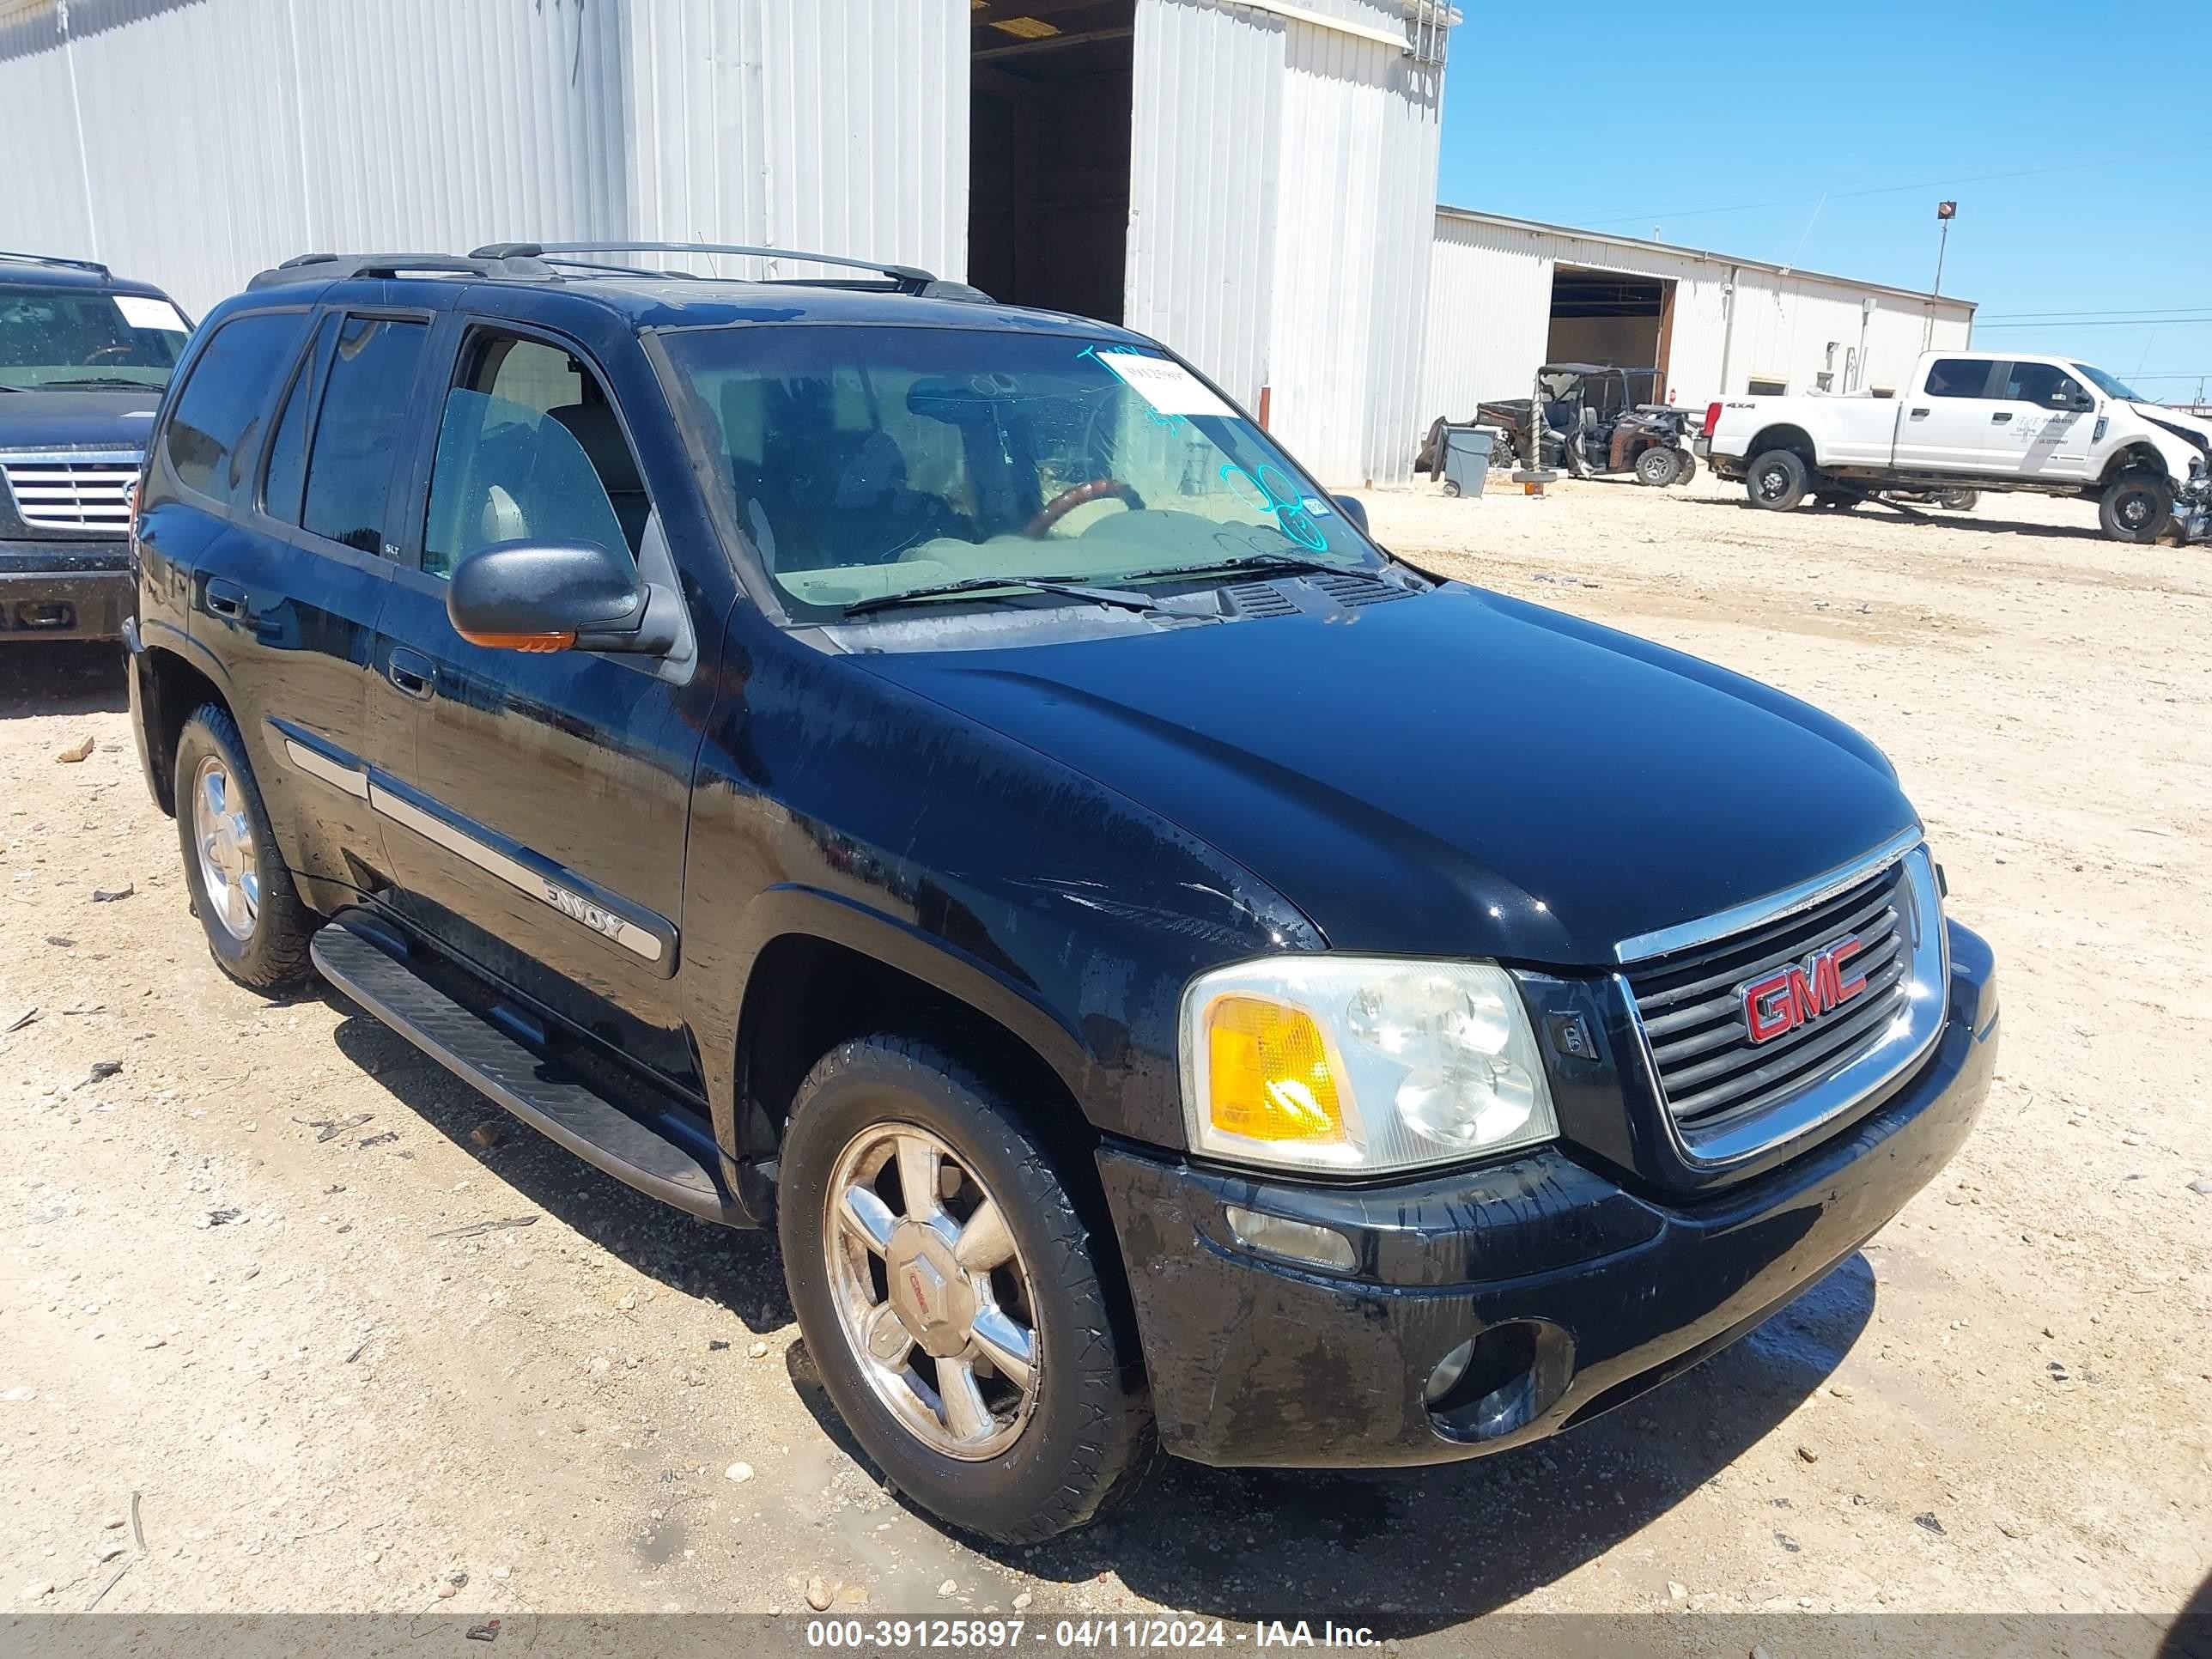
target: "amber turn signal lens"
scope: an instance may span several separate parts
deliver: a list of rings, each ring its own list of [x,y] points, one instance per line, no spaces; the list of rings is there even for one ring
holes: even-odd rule
[[[1223,1133],[1262,1141],[1320,1143],[1342,1142],[1346,1137],[1337,1081],[1330,1070],[1328,1047],[1313,1018],[1301,1010],[1255,997],[1227,994],[1214,1003],[1208,1014],[1208,1109],[1213,1127]]]
[[[576,638],[573,632],[549,634],[516,634],[463,633],[462,637],[478,646],[534,653],[545,653],[563,651],[573,647]]]

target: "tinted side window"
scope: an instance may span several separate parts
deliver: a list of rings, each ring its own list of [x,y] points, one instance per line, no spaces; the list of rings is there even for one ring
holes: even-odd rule
[[[264,511],[288,523],[299,523],[307,459],[307,434],[314,380],[315,351],[312,347],[298,370],[282,406],[271,440],[264,489]],[[334,324],[326,323],[323,338]]]
[[[1938,360],[1930,366],[1925,392],[1929,397],[1953,398],[1980,398],[1984,397],[1992,365],[1986,360]]]
[[[311,532],[368,552],[381,552],[387,497],[428,332],[426,324],[406,320],[347,317],[340,327],[307,467],[302,525]]]
[[[305,317],[302,313],[261,313],[235,318],[221,325],[197,361],[169,419],[164,439],[167,458],[179,481],[191,489],[224,501],[240,499],[252,475],[258,412],[269,393],[272,380],[283,371]]]
[[[2049,363],[2022,362],[2012,364],[2003,395],[2008,400],[2021,401],[2047,407],[2066,407],[2081,390],[2078,383],[2057,367]]]
[[[598,382],[565,350],[540,342],[487,333],[473,339],[464,353],[465,373],[446,398],[434,463],[422,568],[431,575],[449,575],[455,563],[485,545],[520,539],[580,541],[635,553],[650,505],[621,428]]]

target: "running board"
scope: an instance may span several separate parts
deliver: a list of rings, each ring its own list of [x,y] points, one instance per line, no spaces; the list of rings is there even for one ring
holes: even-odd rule
[[[708,1221],[735,1225],[747,1224],[723,1193],[713,1173],[685,1148],[624,1112],[585,1085],[565,1077],[502,1030],[427,981],[388,950],[338,921],[322,927],[310,944],[313,964],[335,988],[499,1105],[603,1171],[648,1195]]]

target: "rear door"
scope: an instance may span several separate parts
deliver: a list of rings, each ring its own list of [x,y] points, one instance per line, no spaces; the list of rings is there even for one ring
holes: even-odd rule
[[[150,464],[140,526],[142,629],[149,645],[175,647],[179,624],[186,636],[183,653],[216,683],[235,715],[288,866],[299,873],[364,889],[373,884],[381,843],[366,801],[367,674],[391,567],[380,556],[305,533],[299,522],[304,469],[336,325],[302,307],[240,313],[222,322],[192,361]]]
[[[692,771],[713,688],[699,655],[719,646],[720,617],[694,617],[690,641],[669,659],[523,652],[474,646],[454,632],[445,609],[448,574],[470,553],[498,541],[584,539],[626,549],[653,579],[680,590],[628,429],[598,368],[577,343],[535,327],[456,320],[441,350],[418,485],[384,628],[388,671],[378,700],[399,714],[380,749],[380,804],[399,884],[395,901],[410,922],[572,1024],[684,1085],[697,1080],[675,978]]]
[[[1906,400],[1897,428],[1895,465],[1901,469],[1942,471],[1983,472],[2008,470],[2010,464],[1996,454],[2001,422],[1994,420],[2000,406],[1990,388],[2003,365],[1986,359],[1938,357],[1930,362],[1924,381]]]
[[[1991,389],[1996,395],[1991,416],[1993,451],[2003,471],[2027,476],[2084,480],[2092,476],[2090,448],[2095,422],[2094,394],[2080,380],[2055,363],[2037,360],[2001,364]],[[2091,408],[2076,407],[2086,401]]]

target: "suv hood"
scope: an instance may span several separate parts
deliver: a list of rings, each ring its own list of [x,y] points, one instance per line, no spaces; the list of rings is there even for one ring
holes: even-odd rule
[[[1303,909],[1335,949],[1438,956],[1490,956],[1564,966],[1611,965],[1617,941],[1769,895],[1844,865],[1917,822],[1881,752],[1838,721],[1761,684],[1661,647],[1496,594],[1453,583],[1425,593],[1336,613],[1166,629],[1158,633],[1005,650],[869,653],[851,661],[1073,767],[1206,841]]]
[[[0,391],[0,450],[79,448],[143,451],[154,416],[163,393],[159,387],[138,389]]]

